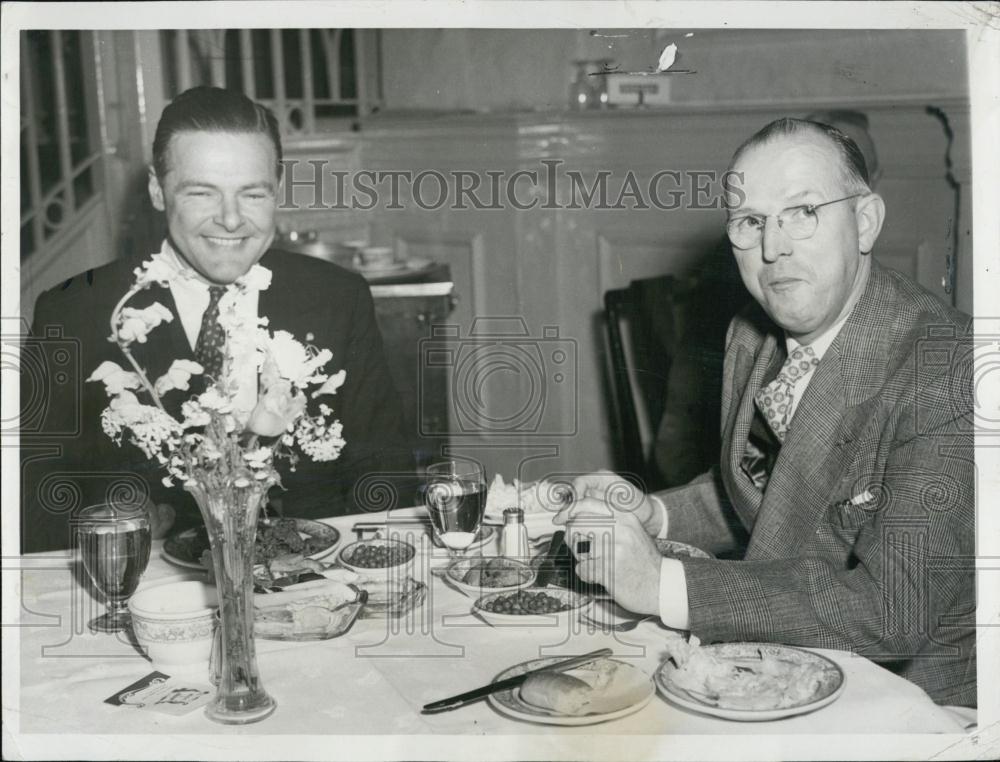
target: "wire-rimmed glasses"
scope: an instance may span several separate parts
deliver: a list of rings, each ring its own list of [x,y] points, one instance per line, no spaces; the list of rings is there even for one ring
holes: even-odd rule
[[[767,219],[775,216],[779,227],[790,239],[803,240],[813,236],[818,226],[818,218],[816,211],[820,208],[865,195],[864,193],[856,193],[845,197],[817,204],[799,205],[787,208],[775,215],[747,214],[734,217],[727,222],[727,234],[733,246],[740,250],[753,248],[760,244]]]

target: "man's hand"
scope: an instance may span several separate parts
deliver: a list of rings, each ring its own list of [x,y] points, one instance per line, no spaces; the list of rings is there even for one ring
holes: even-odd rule
[[[577,559],[576,574],[585,581],[601,584],[608,590],[618,604],[636,613],[659,614],[659,577],[662,558],[653,541],[634,513],[626,511],[618,512],[609,522],[604,502],[585,498],[568,510],[569,516],[566,526],[566,543]]]
[[[661,521],[660,511],[655,507],[650,499],[630,482],[617,474],[607,471],[600,471],[575,478],[573,485],[573,492],[577,502],[587,498],[604,504],[602,515],[613,517],[621,513],[631,513],[645,529],[650,536],[656,536],[660,529]],[[553,516],[553,522],[559,525],[566,524],[574,510],[572,503]]]

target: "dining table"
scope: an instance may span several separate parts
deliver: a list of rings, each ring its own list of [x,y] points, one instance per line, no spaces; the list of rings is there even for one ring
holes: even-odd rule
[[[752,737],[790,754],[796,743],[816,744],[817,734],[866,735],[874,746],[890,735],[911,734],[914,742],[933,733],[939,746],[963,733],[962,722],[913,684],[864,657],[846,651],[809,649],[835,662],[843,672],[843,690],[836,700],[814,711],[771,721],[735,721],[681,707],[658,693],[638,711],[600,724],[565,726],[525,721],[503,714],[486,699],[443,713],[422,713],[423,705],[488,683],[500,672],[520,663],[543,657],[580,654],[606,647],[618,658],[652,676],[667,657],[665,643],[677,634],[651,619],[626,632],[610,631],[574,617],[559,627],[493,627],[471,613],[473,599],[447,583],[440,571],[449,561],[447,551],[433,545],[420,507],[394,511],[384,533],[411,542],[417,549],[412,575],[427,587],[423,602],[399,617],[359,617],[347,633],[333,639],[305,642],[256,640],[258,665],[264,687],[277,702],[276,712],[261,722],[243,726],[212,723],[200,709],[177,717],[108,704],[105,699],[154,670],[128,633],[93,634],[85,622],[103,608],[80,582],[79,564],[74,551],[28,555],[5,565],[16,573],[17,606],[5,605],[5,671],[13,669],[16,696],[4,696],[8,733],[14,733],[24,749],[62,748],[124,757],[191,758],[238,753],[241,758],[262,758],[268,748],[286,749],[285,757],[309,758],[346,750],[353,759],[397,754],[412,758],[480,749],[479,758],[497,758],[498,744],[511,744],[513,758],[585,757],[602,749],[627,759],[657,758],[687,738]],[[164,558],[163,541],[155,541],[142,586],[202,576],[202,572],[175,564]],[[354,540],[354,524],[384,522],[385,513],[334,517],[323,522],[340,530],[340,545]],[[493,540],[477,553],[496,554]]]

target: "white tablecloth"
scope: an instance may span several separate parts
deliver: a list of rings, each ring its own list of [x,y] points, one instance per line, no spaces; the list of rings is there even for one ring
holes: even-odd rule
[[[239,736],[262,734],[419,736],[433,734],[549,736],[602,735],[631,737],[627,758],[642,759],[642,742],[637,737],[687,734],[960,733],[961,725],[947,712],[934,704],[920,688],[865,659],[842,651],[820,651],[841,665],[846,676],[844,693],[834,703],[811,714],[770,722],[741,723],[700,715],[675,707],[658,695],[643,709],[629,717],[593,726],[569,728],[519,722],[497,713],[485,702],[437,715],[421,715],[421,705],[486,683],[500,671],[521,661],[548,655],[581,653],[605,646],[613,647],[616,655],[652,674],[665,656],[661,647],[667,631],[650,621],[627,633],[605,634],[575,623],[563,630],[495,629],[468,615],[471,600],[429,573],[434,552],[416,527],[396,531],[414,533],[427,553],[418,557],[415,575],[430,582],[428,599],[413,617],[400,620],[361,619],[341,638],[311,643],[258,642],[258,661],[264,685],[279,705],[275,713],[263,722],[243,727],[223,726],[205,719],[201,710],[178,718],[105,704],[102,700],[153,670],[150,664],[122,637],[87,633],[86,622],[95,612],[95,605],[74,580],[70,555],[32,556],[19,560],[21,610],[7,615],[6,646],[19,637],[19,695],[12,716],[21,734],[205,734]],[[191,573],[161,558],[161,543],[156,543],[143,583]],[[329,520],[350,541],[350,527],[359,517]],[[165,748],[166,739],[149,747],[154,757]],[[13,698],[4,697],[9,710]]]

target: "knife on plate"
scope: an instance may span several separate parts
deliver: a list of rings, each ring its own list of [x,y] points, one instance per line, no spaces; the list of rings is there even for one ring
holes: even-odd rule
[[[612,655],[612,648],[603,648],[586,654],[568,658],[540,668],[529,670],[524,673],[489,684],[461,694],[427,704],[423,708],[423,712],[430,713],[445,711],[459,708],[493,693],[518,686],[533,674],[545,672],[562,672]]]

